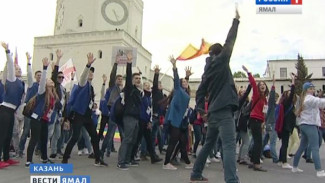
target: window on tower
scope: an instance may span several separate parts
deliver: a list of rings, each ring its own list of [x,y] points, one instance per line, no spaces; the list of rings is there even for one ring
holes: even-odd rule
[[[53,61],[54,57],[53,53],[50,53],[50,60]]]
[[[98,54],[99,59],[103,58],[102,57],[102,51],[100,50],[99,49]]]
[[[79,27],[82,27],[83,25],[83,20],[81,19],[79,19],[78,22]]]

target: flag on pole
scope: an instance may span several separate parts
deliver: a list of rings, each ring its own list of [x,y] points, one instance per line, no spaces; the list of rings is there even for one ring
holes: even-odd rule
[[[14,64],[17,65],[18,65],[18,60],[17,47],[15,49],[15,53]]]
[[[188,45],[180,55],[181,56],[178,56],[176,60],[184,61],[187,60],[193,59],[209,52],[209,47],[210,49],[211,44],[207,42],[203,39],[202,40],[201,44],[200,49],[198,49],[191,44]]]
[[[71,82],[71,74],[72,72],[76,72],[76,69],[74,65],[73,66],[73,62],[72,59],[69,59],[66,63],[59,68],[59,71],[62,71],[64,75],[64,79],[62,83],[63,87],[64,86],[69,83]],[[74,81],[77,81],[76,74],[74,77]]]

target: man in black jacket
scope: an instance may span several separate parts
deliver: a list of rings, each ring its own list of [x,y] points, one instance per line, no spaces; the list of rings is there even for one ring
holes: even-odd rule
[[[239,14],[236,9],[236,16],[229,32],[224,46],[222,46],[218,43],[213,45],[209,48],[209,55],[211,56],[206,59],[206,64],[201,83],[196,93],[196,101],[198,110],[203,117],[207,117],[208,127],[206,141],[198,156],[193,168],[191,176],[191,181],[198,182],[206,182],[209,180],[201,175],[204,168],[207,157],[216,143],[218,135],[220,136],[222,142],[224,171],[225,181],[228,183],[237,183],[239,180],[236,174],[236,153],[235,124],[233,116],[233,112],[238,108],[238,97],[229,63],[232,52],[237,35],[239,20]],[[204,97],[209,93],[209,105],[208,114],[206,114],[205,109]]]
[[[126,81],[124,89],[124,103],[125,101],[124,108],[123,122],[124,130],[124,138],[120,147],[118,154],[118,162],[117,167],[122,170],[128,170],[128,166],[139,166],[135,161],[131,161],[131,157],[133,146],[135,145],[138,133],[139,127],[138,122],[140,118],[141,104],[141,100],[142,92],[140,88],[141,86],[141,77],[139,73],[132,74],[132,53],[128,53],[127,56],[128,62],[127,60],[126,77]]]

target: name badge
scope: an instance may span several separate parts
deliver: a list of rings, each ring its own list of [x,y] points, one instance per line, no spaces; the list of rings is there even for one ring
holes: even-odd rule
[[[263,113],[266,114],[268,110],[268,105],[264,105],[263,109]]]

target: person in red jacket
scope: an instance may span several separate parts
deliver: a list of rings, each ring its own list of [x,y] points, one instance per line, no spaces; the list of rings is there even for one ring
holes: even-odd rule
[[[248,74],[250,84],[251,84],[253,91],[252,101],[252,105],[249,122],[249,127],[250,127],[254,143],[252,151],[251,159],[252,165],[249,165],[249,168],[252,168],[257,171],[261,171],[266,172],[267,170],[261,167],[260,163],[260,159],[262,148],[262,124],[264,123],[265,119],[265,115],[267,111],[268,105],[267,101],[267,97],[269,93],[269,89],[264,81],[260,81],[257,85],[256,82],[252,75],[245,66],[242,66],[243,70]]]

